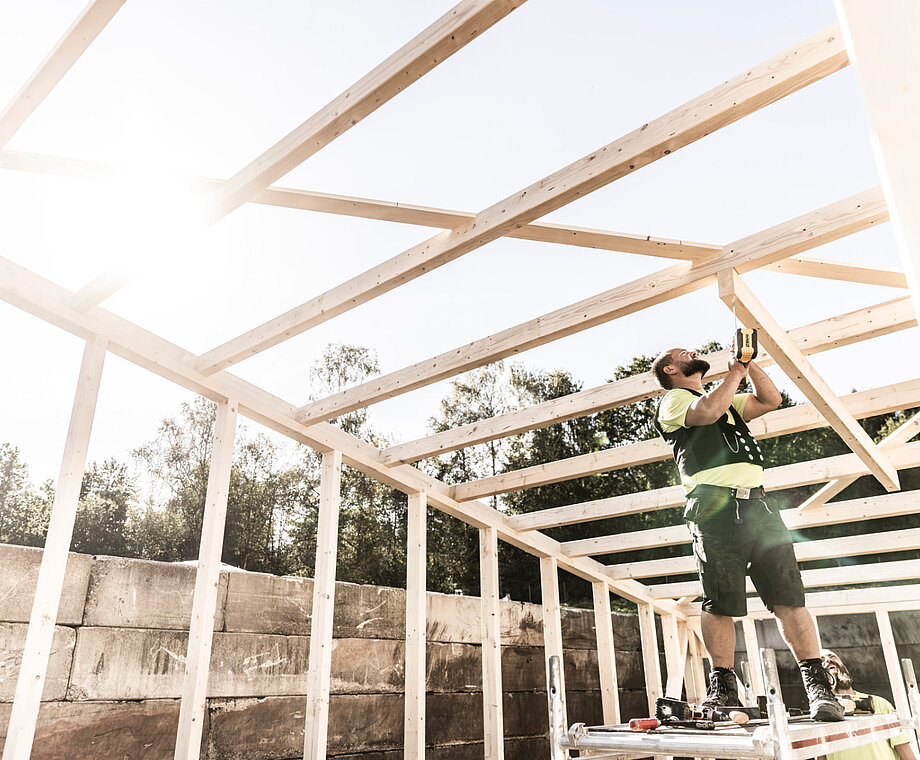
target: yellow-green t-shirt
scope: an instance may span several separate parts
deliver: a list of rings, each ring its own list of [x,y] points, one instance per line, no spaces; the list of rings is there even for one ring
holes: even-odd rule
[[[759,465],[744,462],[728,464],[700,471],[689,477],[681,476],[683,488],[688,494],[696,485],[703,484],[734,488],[754,488],[763,485],[763,468]],[[688,390],[678,388],[669,390],[662,400],[659,410],[658,419],[665,432],[672,432],[680,428],[688,427],[685,423],[686,414],[690,406],[698,397]],[[740,419],[750,394],[736,394],[728,411],[734,421]]]
[[[898,760],[899,756],[893,747],[910,742],[907,731],[903,731],[895,737],[889,739],[875,742],[851,749],[825,755],[828,760]],[[890,714],[894,712],[894,708],[888,701],[881,697],[873,695],[871,697],[875,714]],[[858,698],[862,698],[870,695],[859,693],[852,695]]]

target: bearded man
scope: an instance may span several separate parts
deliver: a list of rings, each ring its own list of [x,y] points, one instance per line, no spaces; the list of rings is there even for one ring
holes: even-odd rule
[[[688,349],[674,348],[659,355],[651,367],[660,385],[667,390],[658,407],[654,425],[671,448],[688,498],[683,518],[689,527],[703,592],[701,628],[712,666],[708,695],[703,704],[714,707],[740,706],[734,669],[735,637],[734,618],[747,615],[746,580],[748,573],[766,607],[776,616],[782,635],[798,661],[809,702],[811,719],[823,721],[841,721],[845,712],[833,694],[820,658],[820,649],[814,621],[805,606],[804,589],[788,529],[776,509],[769,507],[763,487],[763,455],[745,423],[778,407],[783,398],[761,367],[731,359],[727,377],[709,392],[704,391],[703,380],[710,364]],[[750,379],[754,393],[737,393],[743,380]]]
[[[818,760],[918,760],[910,742],[910,737],[905,730],[895,737],[852,749],[826,755]],[[873,714],[890,714],[894,712],[893,706],[883,697],[858,692],[854,688],[853,680],[848,670],[837,654],[829,650],[822,650],[822,661],[829,674],[836,694],[845,696],[855,700],[871,698]]]

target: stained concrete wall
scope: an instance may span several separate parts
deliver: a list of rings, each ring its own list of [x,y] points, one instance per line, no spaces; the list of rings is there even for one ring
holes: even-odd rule
[[[104,759],[109,758],[172,758],[194,586],[193,566],[71,554],[32,758]],[[301,757],[313,581],[228,570],[221,573],[202,756],[214,760],[274,760]],[[403,721],[404,637],[405,594],[403,590],[339,583],[336,590],[328,755],[365,760],[388,760],[401,756]],[[462,760],[483,757],[482,688],[479,606],[478,598],[428,594],[427,731],[428,757]],[[547,724],[541,608],[537,605],[501,602],[502,663],[507,757],[511,760],[545,756]],[[0,734],[5,734],[42,550],[0,545]],[[599,680],[592,613],[586,610],[564,610],[563,633],[569,712],[588,723],[601,723]],[[644,715],[647,711],[636,617],[616,614],[614,627],[623,714]]]
[[[71,554],[32,756],[37,760],[172,759],[194,585],[193,566]],[[301,757],[313,581],[228,570],[221,573],[202,756],[211,760],[278,760]],[[328,756],[364,760],[395,760],[402,757],[405,592],[397,589],[339,583],[336,591]],[[483,757],[479,602],[478,598],[428,594],[427,755],[431,760],[470,760]],[[502,601],[501,624],[506,750],[508,760],[528,760],[549,755],[541,610],[537,605]],[[0,545],[0,741],[5,734],[41,555],[39,549]],[[593,613],[567,608],[562,619],[569,720],[602,723]],[[891,698],[874,615],[819,618],[823,644],[840,652],[861,688]],[[623,718],[648,714],[636,617],[616,614],[614,630]],[[757,621],[760,644],[776,648],[786,703],[802,707],[804,698],[795,667],[772,621]],[[900,656],[920,656],[920,614],[893,613],[892,622]]]

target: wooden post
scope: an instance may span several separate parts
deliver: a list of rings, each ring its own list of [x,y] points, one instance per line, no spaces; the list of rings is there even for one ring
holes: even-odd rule
[[[920,6],[913,0],[880,0],[870,3],[863,0],[835,0],[836,7],[849,57],[857,76],[873,134],[872,144],[893,229],[907,277],[915,309],[920,309],[920,216],[915,212],[920,203],[920,178],[916,169],[920,164],[920,53]]]
[[[594,605],[594,612],[600,682],[604,723],[609,725],[620,723],[620,717],[615,652],[609,589],[605,581],[592,582]]]
[[[479,530],[480,544],[481,609],[484,734],[484,757],[488,760],[503,760],[504,752],[500,622],[497,532],[494,527],[486,527]]]
[[[667,668],[667,677],[665,695],[672,698],[680,699],[683,686],[684,674],[686,659],[686,625],[681,636],[681,627],[676,615],[662,615],[662,621],[663,641]]]
[[[707,692],[703,659],[704,649],[694,630],[688,625],[688,652],[686,686],[688,701],[698,704],[705,699]]]
[[[555,557],[540,557],[542,604],[544,636],[547,691],[550,692],[550,681],[549,658],[554,655],[560,657],[559,682],[559,692],[563,701],[562,711],[563,723],[568,726],[565,705],[565,689],[563,647],[561,627],[561,607],[559,598],[558,577],[558,565]]]
[[[87,451],[106,351],[106,339],[96,337],[86,342],[46,540],[41,562],[3,754],[3,760],[29,760],[63,586],[68,553],[70,546],[83,476]]]
[[[899,716],[907,716],[911,715],[907,692],[902,676],[895,642],[888,612],[884,610],[876,610],[875,614],[878,625],[882,647],[896,710]],[[912,740],[912,746],[916,744],[916,740]],[[918,749],[914,746],[915,753]]]
[[[325,760],[326,754],[331,662],[333,620],[342,456],[340,450],[323,453],[314,585],[305,717],[304,760]]]
[[[174,756],[175,760],[195,760],[199,757],[204,714],[206,708],[207,688],[220,574],[220,565],[230,480],[238,406],[236,401],[225,401],[218,403],[205,502],[193,605],[185,666],[185,672]]]
[[[408,760],[422,760],[425,756],[425,712],[427,675],[426,662],[426,564],[427,498],[425,493],[413,493],[408,495],[406,626],[405,659],[404,757]]]
[[[654,715],[656,699],[662,695],[661,675],[659,662],[654,608],[651,604],[645,603],[637,604],[643,662],[650,715]]]
[[[765,695],[763,675],[763,666],[757,634],[755,620],[745,616],[742,620],[742,628],[744,637],[752,689],[755,695]]]

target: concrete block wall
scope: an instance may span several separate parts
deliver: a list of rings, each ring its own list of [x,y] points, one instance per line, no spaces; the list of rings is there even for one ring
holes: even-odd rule
[[[71,554],[32,758],[172,759],[196,571],[192,566]],[[202,756],[211,760],[276,760],[301,757],[313,581],[228,570],[221,575]],[[356,760],[388,760],[402,756],[405,591],[397,589],[339,583],[336,590],[328,755]],[[430,759],[482,758],[483,749],[479,604],[478,598],[428,594],[427,737]],[[513,760],[545,756],[547,723],[541,611],[538,605],[502,602],[502,660],[507,758]],[[41,554],[39,549],[0,545],[0,734],[5,735]],[[602,722],[592,611],[565,610],[562,620],[569,715],[590,724]],[[646,715],[647,709],[636,616],[616,615],[614,625],[623,716]]]

